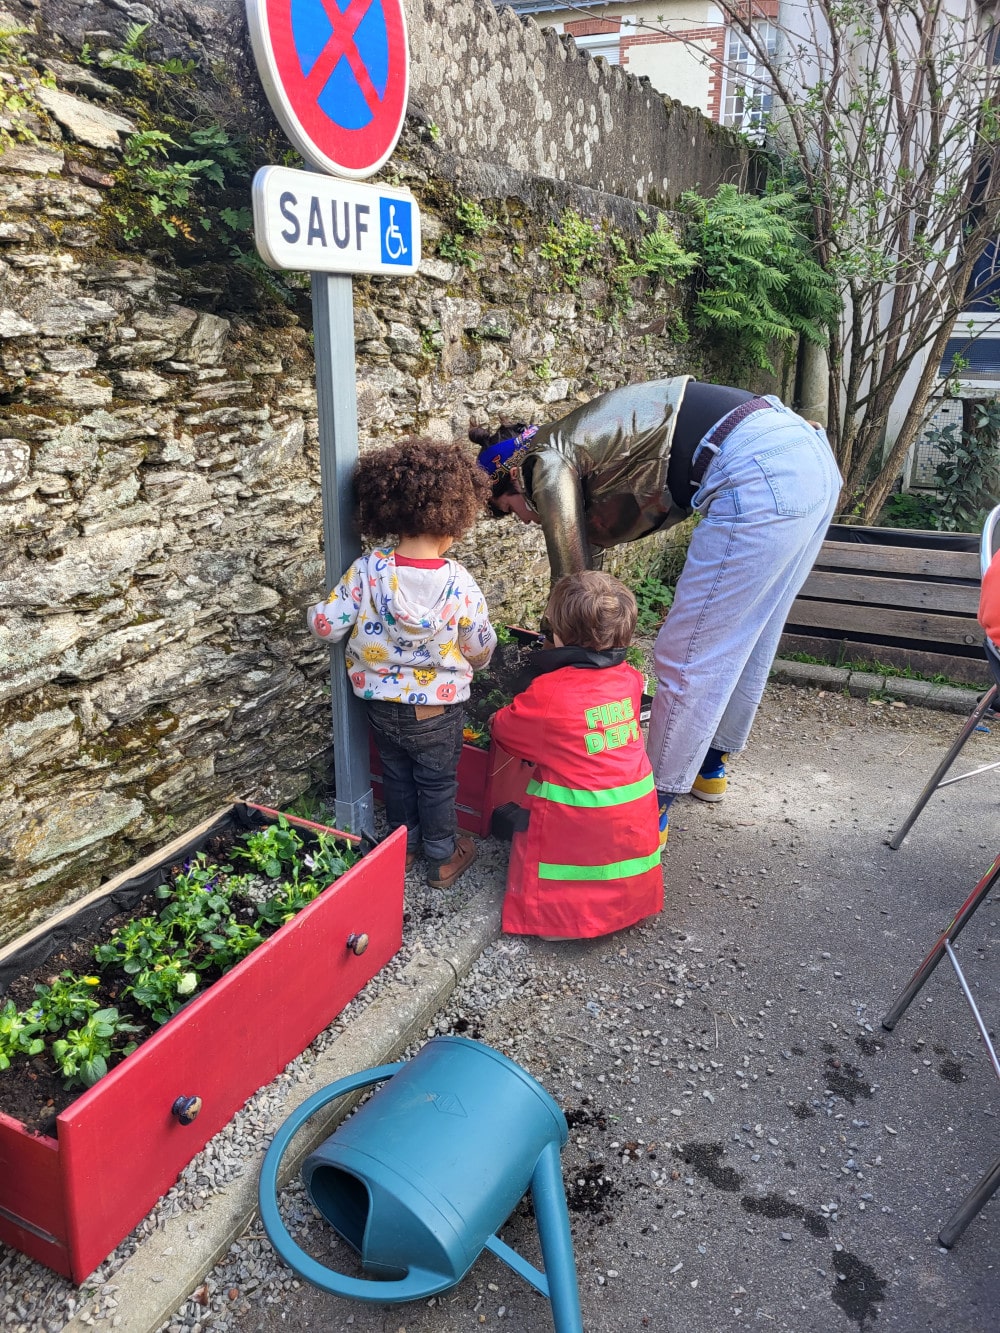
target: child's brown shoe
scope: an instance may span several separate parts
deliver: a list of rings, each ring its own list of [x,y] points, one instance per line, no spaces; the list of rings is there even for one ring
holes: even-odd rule
[[[457,879],[476,859],[476,846],[471,838],[461,836],[456,839],[455,851],[448,861],[430,866],[426,883],[433,888],[448,889]]]

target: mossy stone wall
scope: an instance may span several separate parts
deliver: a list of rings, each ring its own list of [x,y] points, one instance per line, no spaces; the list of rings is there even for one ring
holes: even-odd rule
[[[329,769],[328,653],[305,634],[303,607],[324,591],[317,429],[307,288],[279,296],[263,275],[234,264],[213,239],[155,234],[122,240],[131,182],[122,154],[132,132],[158,115],[158,84],[101,65],[94,52],[121,47],[128,22],[151,16],[149,57],[195,59],[191,116],[249,133],[252,151],[280,142],[250,67],[239,6],[185,3],[135,6],[8,3],[0,28],[26,27],[0,54],[0,878],[0,942],[77,896],[235,794],[283,804]],[[413,188],[422,205],[426,260],[417,278],[355,281],[358,400],[362,448],[415,431],[442,437],[465,434],[470,416],[552,418],[595,393],[631,379],[716,370],[702,350],[672,340],[673,298],[634,285],[627,309],[611,280],[613,236],[634,238],[646,224],[640,202],[670,193],[659,155],[679,154],[673,180],[706,188],[745,169],[743,151],[694,114],[659,101],[664,141],[647,154],[631,115],[641,100],[647,139],[656,95],[480,3],[411,4],[415,93],[403,140],[382,176]],[[531,621],[543,605],[549,576],[540,533],[484,521],[457,551],[481,579],[497,621]],[[570,207],[602,228],[608,248],[571,291],[559,266],[540,255],[549,225]],[[563,134],[558,165],[535,123],[557,104],[590,125],[591,93],[600,111],[600,133]],[[518,71],[523,99],[504,93],[504,119],[496,118],[493,69]],[[463,235],[456,206],[474,198],[490,224],[479,236]],[[634,574],[651,560],[651,542],[622,551],[617,566]],[[690,163],[692,125],[707,156]],[[477,255],[458,263],[445,237]],[[684,123],[683,145],[666,131]]]

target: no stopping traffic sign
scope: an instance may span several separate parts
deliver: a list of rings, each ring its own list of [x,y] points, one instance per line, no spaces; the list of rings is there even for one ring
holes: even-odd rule
[[[314,167],[338,175],[361,180],[377,171],[393,151],[405,117],[408,88],[407,32],[402,0],[247,0],[249,27],[258,70],[269,101],[289,140]]]

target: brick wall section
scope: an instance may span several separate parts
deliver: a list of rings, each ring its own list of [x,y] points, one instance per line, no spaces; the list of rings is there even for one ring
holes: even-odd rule
[[[564,32],[574,37],[608,34],[612,34],[621,31],[621,21],[617,19],[611,20],[587,19],[567,22],[563,25]]]

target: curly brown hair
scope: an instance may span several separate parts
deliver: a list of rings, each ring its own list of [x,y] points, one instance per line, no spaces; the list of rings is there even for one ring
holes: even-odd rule
[[[584,570],[579,572],[562,576],[553,587],[545,614],[550,629],[567,646],[574,646],[603,651],[628,647],[637,623],[637,606],[634,594],[617,579],[603,571]]]
[[[491,482],[462,442],[446,443],[410,435],[390,447],[371,451],[362,456],[353,475],[359,526],[364,533],[374,536],[394,535],[398,538],[424,536],[460,538],[473,524],[484,509]]]

